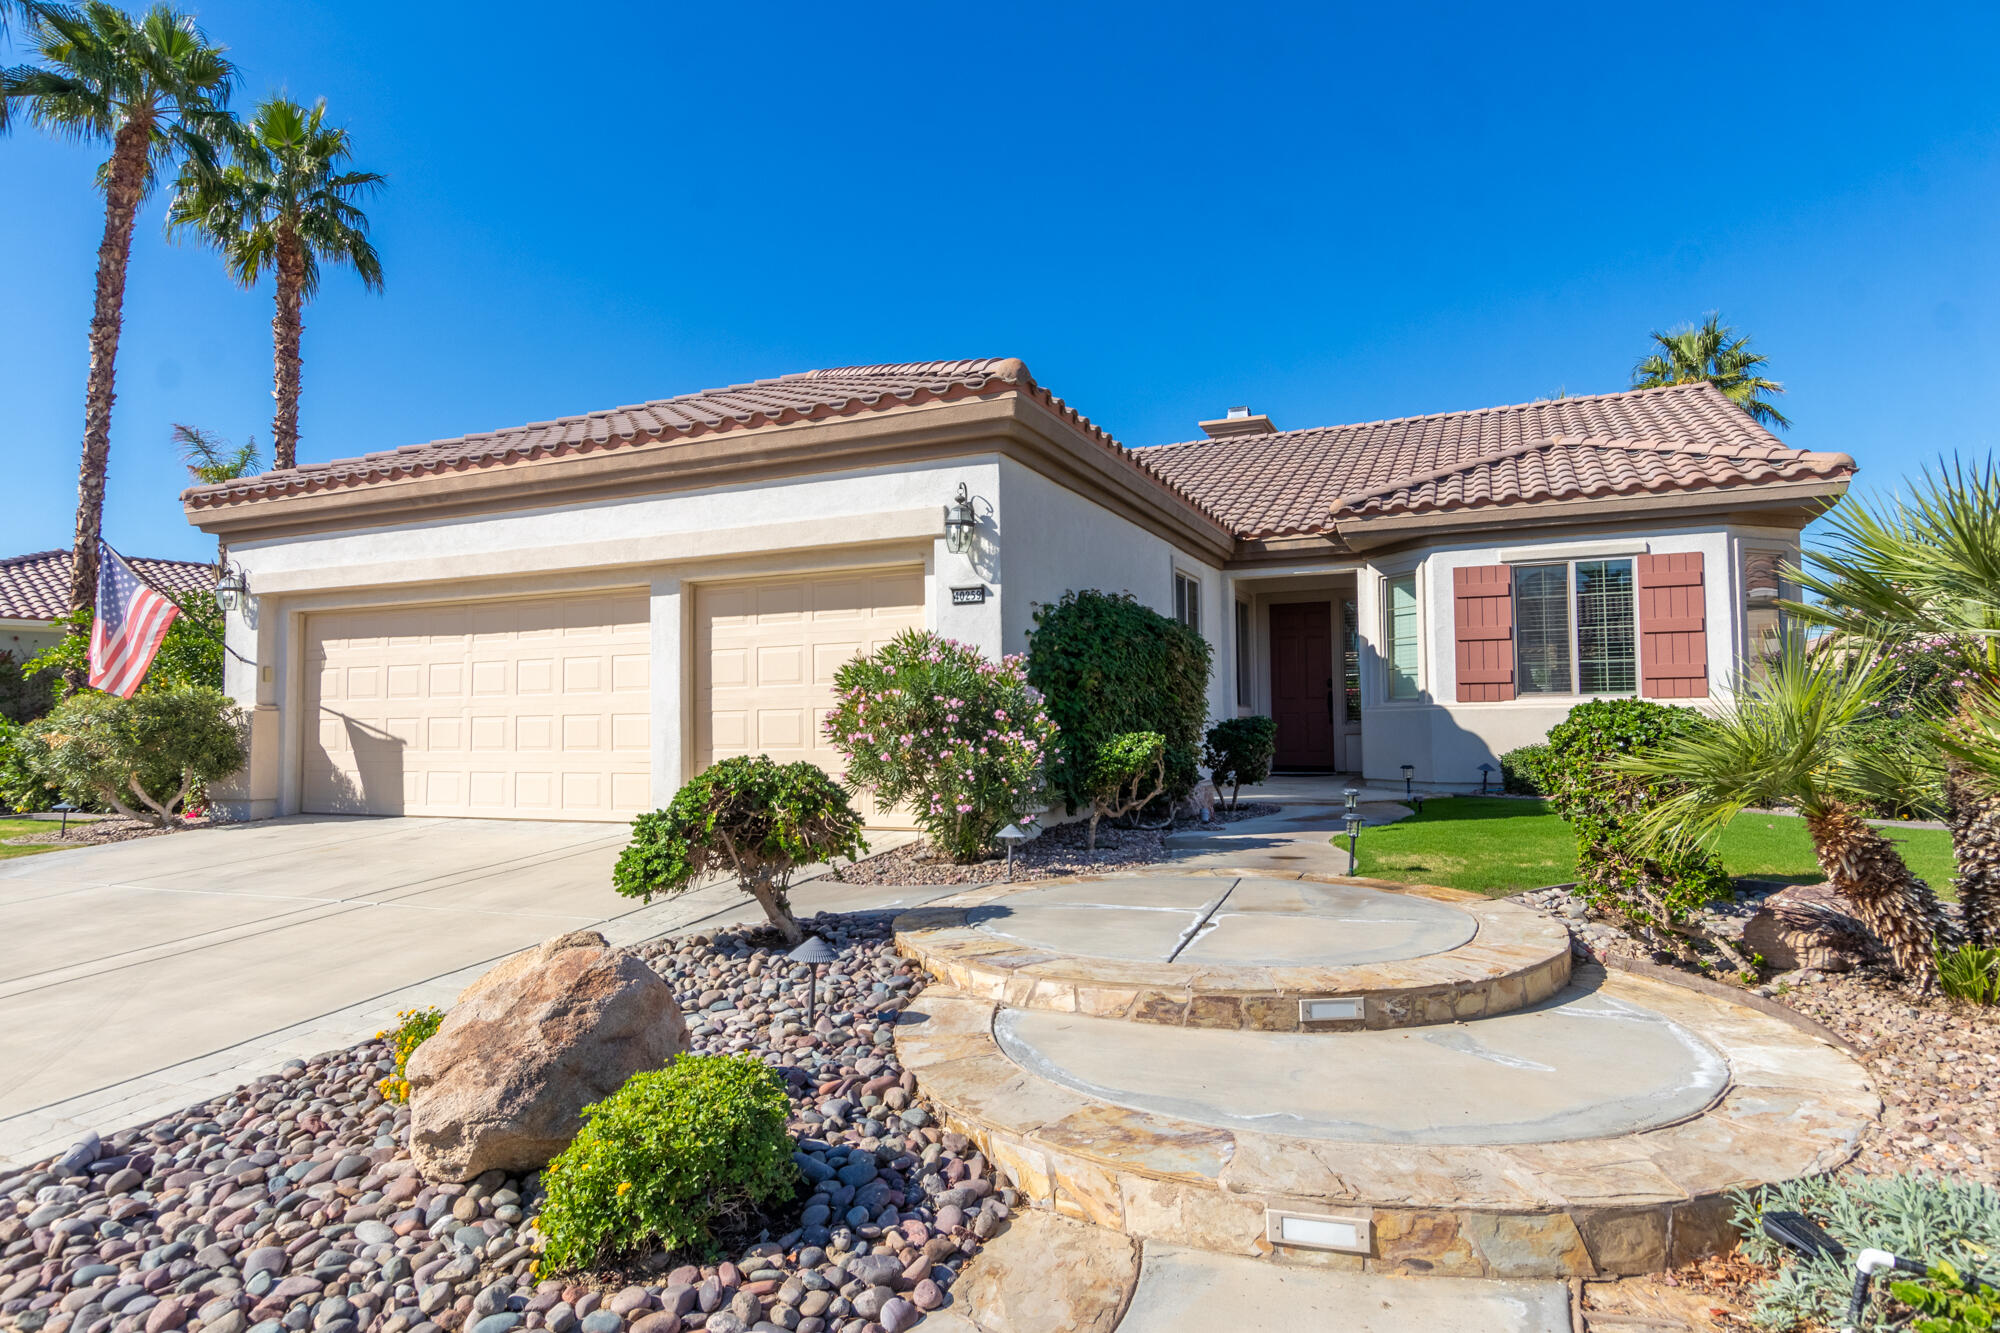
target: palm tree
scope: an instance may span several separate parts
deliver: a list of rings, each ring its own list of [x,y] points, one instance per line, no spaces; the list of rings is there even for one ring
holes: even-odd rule
[[[1864,818],[1867,807],[1906,766],[1854,744],[1850,729],[1874,708],[1891,671],[1887,661],[1809,649],[1801,637],[1793,636],[1760,679],[1742,683],[1726,704],[1691,733],[1619,762],[1616,767],[1641,776],[1673,779],[1682,789],[1653,808],[1641,823],[1642,837],[1661,842],[1685,841],[1712,847],[1730,821],[1745,808],[1791,806],[1802,815],[1823,874],[1885,946],[1899,972],[1922,989],[1934,983],[1937,940],[1951,932],[1931,889],[1911,873],[1890,841]]]
[[[354,201],[378,188],[385,178],[376,173],[342,170],[352,151],[346,130],[326,125],[323,99],[310,110],[278,96],[262,103],[232,143],[232,162],[218,174],[195,169],[184,175],[170,213],[170,226],[195,233],[222,253],[230,274],[247,289],[268,269],[276,278],[276,314],[274,318],[274,466],[282,470],[296,465],[301,362],[302,306],[317,293],[320,262],[351,265],[369,290],[382,289],[382,265],[368,237],[368,219]]]
[[[255,474],[262,469],[262,460],[254,435],[239,446],[232,446],[217,433],[181,423],[172,425],[172,439],[180,447],[182,459],[192,479],[200,484],[216,484]],[[216,569],[219,576],[226,562],[226,542],[218,537]]]
[[[1959,674],[1956,717],[1942,723],[1942,743],[1975,734],[1982,727],[1973,705],[1978,693],[2000,687],[2000,469],[1990,457],[1985,463],[1926,469],[1912,497],[1869,504],[1850,500],[1830,513],[1820,548],[1808,553],[1808,568],[1791,574],[1802,588],[1823,601],[1788,605],[1793,615],[1830,627],[1851,643],[1927,641],[1949,647]],[[1976,772],[1976,766],[1945,743],[1945,814],[1959,868],[1957,887],[1969,938],[1975,943],[2000,945],[2000,784]]]
[[[160,169],[177,159],[198,169],[213,169],[216,146],[229,122],[227,101],[237,75],[234,66],[189,16],[158,4],[136,18],[104,0],[88,0],[78,9],[38,7],[28,30],[45,66],[8,69],[1,92],[22,104],[33,121],[56,133],[79,140],[110,143],[112,152],[98,174],[108,204],[98,256],[95,301],[89,336],[90,358],[69,601],[74,613],[94,604],[117,355],[134,220]]]
[[[1749,336],[1738,336],[1733,328],[1719,324],[1719,312],[1710,312],[1700,326],[1686,325],[1668,332],[1653,331],[1650,336],[1657,349],[1637,364],[1632,373],[1632,388],[1649,388],[1707,381],[1761,423],[1786,428],[1791,421],[1762,395],[1785,393],[1782,384],[1755,373],[1768,366],[1767,358],[1749,350]]]

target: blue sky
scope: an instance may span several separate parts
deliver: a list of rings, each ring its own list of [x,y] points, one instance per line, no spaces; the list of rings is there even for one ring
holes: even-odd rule
[[[819,366],[984,355],[1020,355],[1040,380],[1132,445],[1188,438],[1196,420],[1243,402],[1294,428],[1623,388],[1650,331],[1720,309],[1772,357],[1797,445],[1855,454],[1869,484],[1891,484],[1940,452],[1986,453],[2000,404],[2000,79],[2000,8],[1769,5],[1689,12],[1630,6],[618,6],[211,2],[197,12],[243,66],[242,110],[273,91],[327,99],[365,166],[391,178],[371,210],[388,280],[379,298],[335,271],[306,317],[302,458],[336,457]],[[67,545],[72,529],[93,265],[103,214],[91,177],[102,154],[22,127],[0,148],[0,393],[9,502],[0,513],[0,554]],[[269,440],[271,292],[235,289],[212,254],[162,239],[157,194],[139,224],[120,362],[106,534],[127,552],[201,558],[213,545],[180,517],[173,421]]]

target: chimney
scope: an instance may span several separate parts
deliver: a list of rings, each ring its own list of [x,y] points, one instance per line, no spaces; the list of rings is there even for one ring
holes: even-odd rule
[[[1247,406],[1230,407],[1225,418],[1198,422],[1200,428],[1212,439],[1271,433],[1276,429],[1267,415],[1253,414]]]

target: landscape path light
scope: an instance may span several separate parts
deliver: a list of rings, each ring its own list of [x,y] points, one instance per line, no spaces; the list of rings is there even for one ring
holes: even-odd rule
[[[1360,793],[1358,788],[1350,787],[1344,790],[1344,802],[1346,811],[1351,817],[1358,809]]]
[[[1015,848],[1017,844],[1027,839],[1029,835],[1016,824],[1010,822],[994,836],[1004,844],[1006,855],[1006,882],[1012,882],[1012,868]]]
[[[59,839],[66,839],[67,818],[69,814],[78,808],[71,803],[65,801],[55,804],[52,809],[61,813],[61,823],[59,833]]]
[[[1350,863],[1350,875],[1358,873],[1358,855],[1357,850],[1358,834],[1363,824],[1363,819],[1357,809],[1350,809],[1345,816],[1345,827],[1349,839]]]
[[[1400,766],[1406,789],[1406,797],[1413,796],[1413,786],[1414,766],[1406,763]]]
[[[807,964],[809,968],[807,1016],[807,1028],[812,1028],[816,1022],[816,994],[819,981],[819,967],[836,961],[837,956],[821,937],[810,935],[787,955],[788,961]]]
[[[1496,771],[1495,766],[1490,763],[1484,762],[1478,766],[1481,775],[1479,791],[1481,795],[1488,794],[1489,784],[1492,773]]]

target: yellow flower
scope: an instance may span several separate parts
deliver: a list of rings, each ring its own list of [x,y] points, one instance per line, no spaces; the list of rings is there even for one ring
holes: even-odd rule
[[[632,1187],[630,1182],[621,1182],[617,1188],[617,1195],[621,1197],[630,1191]]]

